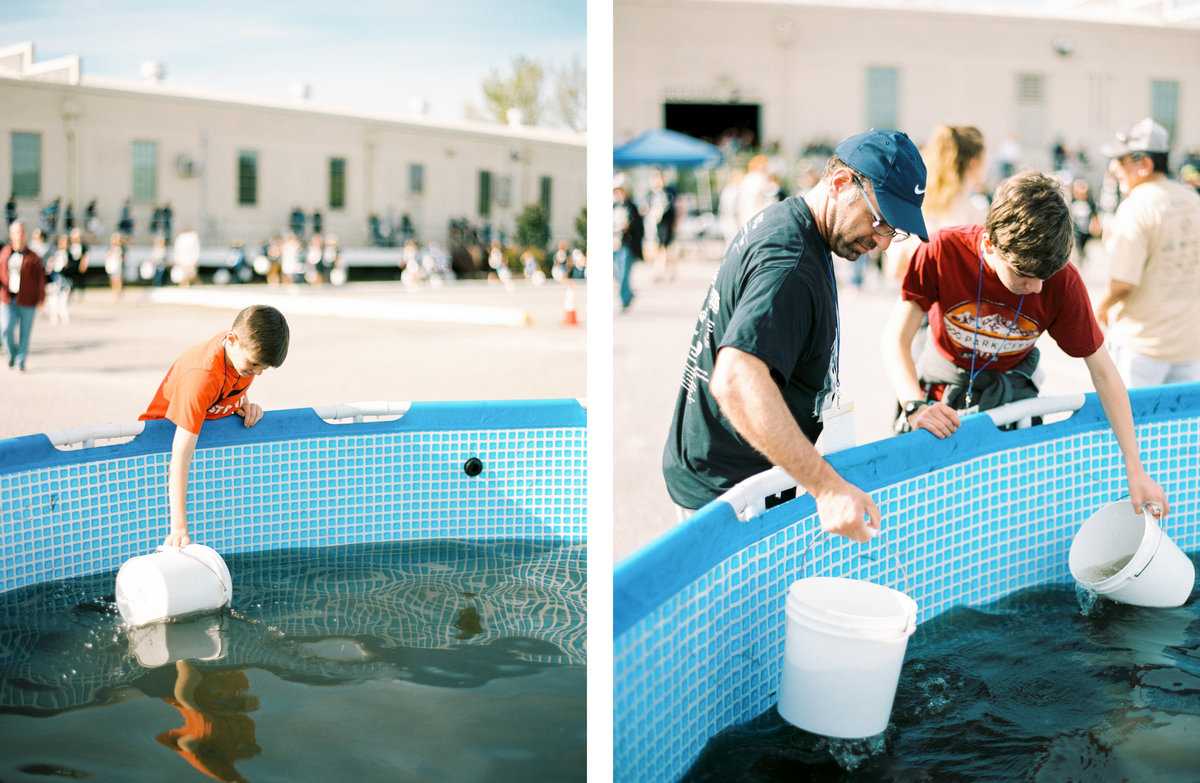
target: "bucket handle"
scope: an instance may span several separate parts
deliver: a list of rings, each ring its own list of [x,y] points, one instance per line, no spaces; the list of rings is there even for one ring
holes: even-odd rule
[[[889,550],[905,576],[907,588],[911,590],[913,585],[911,574],[900,559],[894,547],[889,542],[881,542],[887,550]],[[800,564],[801,573],[804,573],[807,556],[815,541],[818,533],[823,532],[819,526],[809,532],[808,541],[801,555]],[[904,633],[909,634],[915,629],[915,618],[910,618],[906,623]],[[871,537],[875,539],[882,535],[881,531],[875,531]],[[865,553],[861,552],[855,556],[871,559]],[[914,627],[909,627],[911,623]]]
[[[1138,572],[1134,574],[1132,578],[1137,578],[1146,570],[1153,561],[1161,544],[1163,534],[1160,526],[1156,525],[1158,531],[1158,535],[1155,541],[1154,550],[1146,562]],[[1150,502],[1142,503],[1143,514],[1151,514],[1157,522],[1161,522],[1162,509],[1156,504]]]
[[[193,554],[185,551],[186,547],[178,547],[161,545],[156,548],[156,552],[172,550],[177,552],[181,555],[199,564],[214,576],[221,589],[222,598],[229,598],[222,575],[218,573],[206,562]]]

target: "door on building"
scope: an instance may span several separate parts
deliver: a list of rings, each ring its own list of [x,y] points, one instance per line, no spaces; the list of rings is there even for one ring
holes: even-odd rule
[[[741,148],[757,147],[761,140],[760,130],[761,104],[677,102],[664,104],[664,128],[675,131],[716,144],[732,134],[738,139]]]

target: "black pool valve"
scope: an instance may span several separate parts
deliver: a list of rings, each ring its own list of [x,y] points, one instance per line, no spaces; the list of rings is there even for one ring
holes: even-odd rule
[[[470,477],[475,477],[482,473],[484,467],[482,461],[475,457],[470,457],[465,463],[463,467],[464,472]]]

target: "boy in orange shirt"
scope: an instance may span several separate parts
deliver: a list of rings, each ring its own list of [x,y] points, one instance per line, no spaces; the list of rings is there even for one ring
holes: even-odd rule
[[[169,467],[168,486],[170,517],[170,532],[163,545],[180,547],[191,543],[187,514],[187,497],[190,466],[202,424],[207,419],[221,418],[235,413],[243,417],[245,427],[254,426],[263,416],[261,407],[248,401],[246,391],[255,378],[268,368],[281,366],[288,352],[289,332],[287,322],[277,308],[254,304],[237,315],[231,328],[185,351],[171,367],[146,411],[138,420],[168,419],[177,425]]]

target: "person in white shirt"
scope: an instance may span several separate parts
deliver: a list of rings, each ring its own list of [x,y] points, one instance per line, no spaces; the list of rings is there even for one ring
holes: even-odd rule
[[[1116,142],[1101,148],[1125,198],[1118,207],[1105,240],[1110,280],[1096,310],[1099,323],[1107,328],[1107,342],[1121,376],[1129,387],[1200,381],[1200,310],[1194,305],[1200,297],[1200,196],[1194,189],[1166,177],[1169,135],[1161,125],[1146,117],[1118,135]]]

